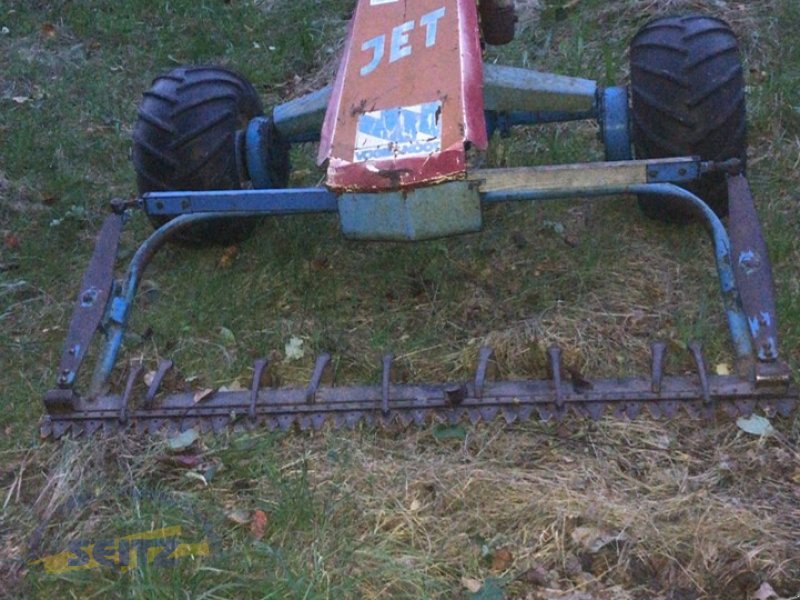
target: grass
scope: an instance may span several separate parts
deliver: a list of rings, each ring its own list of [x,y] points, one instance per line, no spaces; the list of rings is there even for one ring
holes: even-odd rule
[[[231,65],[253,81],[268,106],[319,86],[331,78],[352,2],[266,0],[259,2],[11,2],[0,8],[0,130],[0,390],[0,596],[274,598],[468,598],[473,581],[501,589],[508,598],[750,598],[767,583],[783,598],[800,594],[797,423],[775,422],[776,436],[749,438],[730,421],[697,424],[687,420],[475,426],[448,439],[432,429],[217,436],[175,453],[161,440],[38,441],[39,399],[52,382],[77,283],[110,198],[136,194],[128,153],[138,101],[154,75],[184,62]],[[543,377],[543,347],[556,342],[587,375],[644,372],[648,345],[657,336],[670,341],[673,373],[691,365],[679,348],[691,338],[703,341],[711,364],[732,361],[707,242],[701,229],[662,226],[641,218],[632,199],[492,207],[482,234],[410,245],[343,242],[335,220],[305,217],[268,222],[236,249],[168,247],[148,270],[124,356],[142,356],[149,365],[168,355],[196,385],[246,384],[254,356],[280,358],[290,337],[303,339],[306,355],[298,361],[280,360],[275,375],[286,384],[306,380],[316,351],[334,352],[339,381],[377,381],[380,355],[391,348],[404,375],[416,381],[466,377],[482,342],[496,347],[504,377]],[[797,244],[800,48],[793,43],[800,10],[791,0],[743,4],[690,1],[522,2],[517,41],[489,51],[488,60],[625,83],[627,41],[651,14],[706,9],[728,18],[741,37],[747,72],[751,146],[749,168],[775,271],[784,355],[795,369],[800,361],[800,249]],[[142,567],[124,575],[109,567],[51,575],[29,560],[63,551],[78,539],[89,543],[180,524],[182,543],[210,542],[212,555],[181,558],[170,568]],[[591,125],[561,125],[520,131],[494,144],[487,160],[494,167],[599,159],[602,153]],[[317,184],[312,145],[294,149],[294,184]],[[128,257],[149,227],[139,218],[122,241]],[[250,529],[257,510],[268,518],[263,534]]]

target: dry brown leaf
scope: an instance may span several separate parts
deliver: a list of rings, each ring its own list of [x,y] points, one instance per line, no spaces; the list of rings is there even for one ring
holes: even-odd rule
[[[238,253],[238,248],[236,245],[232,245],[225,248],[218,262],[218,267],[222,269],[226,269],[230,267],[233,263]]]
[[[268,523],[268,515],[262,510],[258,509],[254,511],[250,524],[250,531],[252,536],[257,540],[261,540],[264,536],[266,527]]]
[[[513,555],[507,547],[501,547],[494,551],[492,556],[491,569],[495,571],[505,571],[510,567],[513,561]]]
[[[20,245],[20,241],[18,236],[12,232],[6,232],[4,236],[4,244],[6,248],[10,250],[14,250],[19,249]]]
[[[54,24],[48,22],[44,22],[41,27],[41,31],[42,35],[46,37],[51,38],[55,37],[57,32]]]

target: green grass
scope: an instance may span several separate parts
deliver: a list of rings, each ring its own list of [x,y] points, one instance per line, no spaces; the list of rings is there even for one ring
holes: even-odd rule
[[[128,157],[137,104],[154,76],[185,62],[232,66],[253,82],[268,107],[325,82],[354,3],[340,0],[11,2],[0,9],[0,106],[0,583],[22,577],[11,591],[23,597],[238,598],[449,598],[465,594],[462,579],[499,577],[510,598],[540,592],[515,578],[540,564],[558,575],[562,590],[622,588],[637,598],[657,595],[643,573],[665,586],[670,576],[697,597],[735,597],[742,577],[743,598],[767,580],[788,597],[800,571],[787,539],[797,529],[770,502],[790,511],[797,468],[795,423],[780,423],[781,441],[744,441],[733,424],[584,424],[475,427],[444,441],[428,430],[402,433],[364,430],[310,434],[226,434],[196,443],[186,453],[197,464],[182,468],[161,441],[39,442],[37,428],[43,393],[52,385],[74,295],[110,198],[133,198],[136,181]],[[682,347],[690,338],[703,340],[711,365],[732,360],[708,243],[700,227],[672,227],[646,221],[630,198],[493,207],[485,211],[482,234],[413,244],[351,243],[342,239],[335,218],[287,218],[264,222],[225,265],[223,248],[166,247],[148,270],[115,380],[124,378],[125,359],[142,356],[150,368],[165,355],[197,386],[247,385],[254,357],[280,357],[289,338],[301,337],[307,354],[298,361],[278,360],[274,375],[283,383],[305,382],[317,351],[334,353],[337,382],[378,381],[382,353],[393,350],[402,375],[416,381],[468,377],[480,343],[496,345],[505,377],[544,377],[543,348],[557,341],[586,374],[642,373],[648,368],[647,345],[656,336],[671,341],[670,371],[691,368]],[[737,9],[700,2],[670,2],[680,8],[704,6],[731,20],[741,37],[748,76],[751,180],[773,260],[784,354],[794,368],[800,363],[800,265],[797,156],[800,127],[800,46],[792,43],[800,20],[797,2],[776,0]],[[626,82],[626,42],[647,17],[638,2],[546,2],[535,20],[524,20],[514,44],[488,51],[488,60],[597,79],[606,86]],[[123,574],[107,568],[52,576],[25,559],[60,552],[73,540],[109,539],[180,523],[188,542],[212,536],[213,555]],[[530,128],[493,141],[487,165],[510,167],[600,159],[603,153],[592,124]],[[602,588],[581,582],[564,565],[578,554],[569,534],[580,523],[629,530],[637,543],[603,568],[584,565]],[[317,184],[313,145],[293,149],[294,184]],[[270,517],[261,540],[232,516],[259,510]],[[126,259],[151,228],[135,217],[122,241]],[[491,568],[492,552],[512,547],[515,566],[500,572]],[[657,508],[673,502],[675,512],[663,517]],[[704,554],[706,541],[717,543],[717,555]]]

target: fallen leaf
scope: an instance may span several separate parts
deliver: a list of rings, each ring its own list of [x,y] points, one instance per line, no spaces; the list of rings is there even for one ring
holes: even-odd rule
[[[421,507],[421,503],[418,499],[414,499],[411,503],[409,509],[411,512],[415,512],[419,511]]]
[[[222,255],[217,263],[219,268],[223,269],[227,269],[232,265],[238,253],[238,247],[234,245],[230,245],[224,249]]]
[[[23,104],[27,102],[31,101],[31,98],[27,96],[15,96],[10,99],[17,104]]]
[[[763,582],[759,589],[755,592],[753,596],[753,600],[779,600],[779,596],[768,582]]]
[[[577,527],[571,534],[572,540],[586,551],[592,554],[596,553],[609,544],[616,542],[625,542],[628,538],[624,532],[613,534],[595,528],[586,526],[588,527]]]
[[[20,245],[20,241],[18,236],[11,232],[6,232],[4,236],[4,244],[6,248],[10,250],[14,250],[19,249]]]
[[[219,390],[221,392],[242,391],[246,389],[240,382],[237,378],[227,385],[220,387]]]
[[[541,565],[538,565],[527,570],[517,577],[518,580],[535,586],[544,587],[550,584],[551,577],[549,571]]]
[[[479,592],[482,586],[482,582],[476,579],[464,577],[461,578],[461,583],[463,587],[473,594]]]
[[[323,255],[322,257],[318,257],[312,260],[310,263],[311,270],[316,271],[321,271],[326,269],[329,265],[329,259]]]
[[[250,514],[248,511],[241,509],[234,509],[226,513],[226,518],[230,521],[238,525],[245,525],[250,523]]]
[[[513,554],[505,547],[501,547],[494,551],[492,555],[491,568],[494,571],[505,571],[510,567],[513,561]]]
[[[188,471],[184,474],[187,478],[194,479],[202,482],[206,486],[209,484],[203,475],[195,471]]]
[[[731,369],[730,365],[726,363],[720,363],[716,365],[715,370],[717,375],[724,376],[730,375]]]
[[[254,511],[250,524],[250,531],[252,536],[257,540],[261,540],[264,536],[266,526],[268,522],[268,515],[262,510],[258,509]]]
[[[776,432],[767,418],[757,415],[751,415],[749,418],[741,417],[737,419],[737,426],[744,432],[754,435],[762,436],[771,435]]]
[[[212,396],[214,394],[215,390],[211,388],[207,388],[198,391],[194,393],[193,399],[194,405],[205,400]]]
[[[46,22],[41,26],[41,31],[42,35],[46,37],[51,38],[55,37],[57,32],[55,27],[52,23]]]
[[[219,327],[219,335],[222,341],[227,345],[233,345],[237,342],[235,336],[231,330],[223,326]]]
[[[144,376],[144,381],[147,386],[151,386],[155,378],[157,372],[155,371],[148,371]]]
[[[169,449],[176,451],[185,449],[192,445],[199,437],[198,431],[193,428],[190,428],[171,438],[167,441]]]
[[[284,353],[286,360],[293,361],[301,359],[305,354],[303,347],[304,341],[298,337],[292,336],[285,346],[285,351]]]

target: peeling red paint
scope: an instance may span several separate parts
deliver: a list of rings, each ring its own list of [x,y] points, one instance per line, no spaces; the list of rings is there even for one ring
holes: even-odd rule
[[[475,0],[419,0],[376,3],[372,0],[360,0],[356,9],[324,124],[318,160],[321,165],[327,163],[327,185],[334,190],[373,191],[431,184],[466,177],[466,142],[478,149],[485,149],[487,144],[483,107],[481,51]]]

